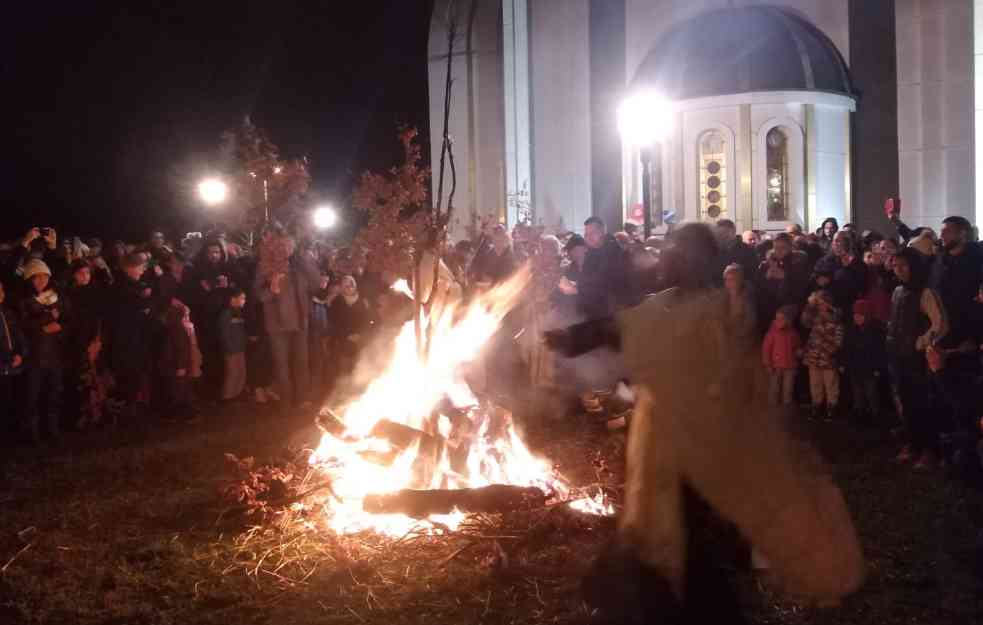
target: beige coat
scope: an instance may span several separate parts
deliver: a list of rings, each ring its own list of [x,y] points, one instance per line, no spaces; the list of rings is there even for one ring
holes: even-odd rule
[[[629,438],[626,500],[620,528],[625,539],[638,548],[642,559],[672,581],[679,596],[684,594],[686,543],[681,488],[684,481],[702,495],[718,512],[735,523],[745,537],[767,558],[777,579],[788,593],[828,603],[856,590],[862,583],[864,568],[862,552],[844,500],[814,452],[796,440],[784,429],[785,415],[767,406],[758,350],[736,345],[725,336],[726,295],[712,290],[687,296],[672,288],[619,315],[625,360],[640,391]]]

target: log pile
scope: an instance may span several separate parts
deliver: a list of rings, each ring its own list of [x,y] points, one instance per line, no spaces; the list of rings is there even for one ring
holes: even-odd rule
[[[448,514],[455,510],[467,513],[500,513],[518,510],[527,510],[545,506],[546,494],[538,488],[496,484],[482,488],[447,490],[402,490],[391,494],[373,495],[366,496],[363,502],[363,509],[368,512],[378,514],[404,514],[416,518],[421,518],[434,514]]]

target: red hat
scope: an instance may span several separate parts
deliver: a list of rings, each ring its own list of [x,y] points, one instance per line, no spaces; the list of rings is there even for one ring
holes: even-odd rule
[[[853,306],[853,314],[860,315],[869,316],[870,312],[870,302],[865,299],[858,299]]]

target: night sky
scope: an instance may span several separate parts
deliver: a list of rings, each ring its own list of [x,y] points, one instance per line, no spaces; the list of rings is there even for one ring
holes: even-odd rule
[[[310,155],[315,189],[321,196],[344,201],[358,172],[393,165],[399,154],[395,136],[397,124],[408,123],[429,133],[426,53],[430,0],[398,0],[243,2],[179,0],[167,3],[39,3],[20,5],[18,19],[6,19],[2,66],[8,140],[4,142],[3,188],[7,190],[0,239],[13,238],[32,224],[58,226],[63,234],[145,237],[150,228],[159,226],[175,233],[179,224],[201,217],[202,208],[187,201],[188,190],[217,149],[222,130],[238,124],[246,113],[278,143],[284,156]]]

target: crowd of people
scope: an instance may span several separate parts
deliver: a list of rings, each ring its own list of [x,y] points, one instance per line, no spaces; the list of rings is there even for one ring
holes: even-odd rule
[[[20,239],[0,246],[0,401],[7,430],[36,443],[58,436],[62,430],[137,419],[150,414],[178,423],[197,419],[205,402],[233,410],[243,402],[274,403],[281,412],[310,409],[353,366],[361,348],[386,325],[402,324],[411,314],[381,274],[368,271],[365,251],[288,237],[274,226],[263,234],[290,241],[282,268],[264,272],[260,251],[231,243],[221,232],[188,236],[173,244],[159,231],[141,244],[62,237],[50,228],[33,228]],[[897,458],[924,469],[960,453],[974,457],[980,430],[980,349],[983,344],[983,252],[971,223],[961,217],[948,217],[938,233],[927,227],[911,229],[895,217],[895,233],[862,232],[828,218],[814,234],[794,225],[779,233],[737,232],[734,222],[722,218],[713,227],[719,246],[708,277],[726,293],[729,315],[725,331],[750,345],[759,345],[774,404],[804,404],[815,419],[846,419],[887,428],[899,423],[906,443]],[[531,376],[532,387],[566,388],[576,394],[599,384],[542,347],[542,333],[573,322],[607,317],[668,285],[661,251],[673,243],[673,233],[644,240],[634,223],[612,234],[600,218],[587,219],[582,234],[549,235],[536,226],[491,224],[474,238],[446,246],[439,280],[454,282],[464,298],[507,279],[526,261],[533,267],[531,294],[507,320],[488,365]]]
[[[310,242],[297,250],[293,239],[273,227],[263,236],[277,236],[290,243],[287,264],[272,277],[259,273],[257,253],[228,241],[222,233],[189,236],[173,245],[158,231],[142,244],[118,242],[106,247],[99,239],[60,238],[52,228],[32,228],[22,238],[0,246],[0,404],[6,434],[36,443],[57,439],[65,428],[84,429],[103,423],[117,424],[154,415],[172,423],[198,420],[203,408],[234,411],[245,402],[272,403],[283,413],[310,408],[343,370],[377,323],[379,302],[376,276],[366,274],[364,258]]]
[[[726,293],[729,315],[724,331],[744,344],[760,346],[761,360],[768,373],[770,401],[776,405],[801,405],[813,419],[854,421],[857,425],[884,428],[904,440],[897,459],[921,470],[949,462],[968,464],[979,470],[983,386],[981,360],[983,344],[983,251],[973,225],[962,216],[944,218],[939,233],[928,227],[910,228],[894,216],[893,232],[859,231],[851,224],[840,225],[830,217],[812,234],[793,224],[778,234],[753,231],[738,233],[734,222],[722,218],[712,227],[718,244],[715,260],[693,266],[710,267],[712,281]],[[584,236],[573,234],[559,240],[528,227],[516,227],[511,238],[501,225],[491,228],[471,264],[486,282],[500,279],[526,258],[534,258],[534,267],[546,267],[546,305],[533,312],[542,329],[607,317],[672,284],[660,251],[673,245],[673,233],[643,241],[634,225],[610,234],[602,221],[594,216],[585,223]],[[527,360],[537,362],[534,345]]]

